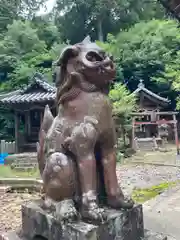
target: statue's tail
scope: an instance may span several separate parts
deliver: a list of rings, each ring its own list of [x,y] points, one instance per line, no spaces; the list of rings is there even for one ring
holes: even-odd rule
[[[47,133],[51,126],[54,119],[53,115],[52,114],[48,105],[46,105],[44,113],[43,121],[42,122],[39,134],[39,142],[37,144],[37,158],[40,172],[41,176],[43,172],[45,167],[45,161],[44,150],[45,140]]]

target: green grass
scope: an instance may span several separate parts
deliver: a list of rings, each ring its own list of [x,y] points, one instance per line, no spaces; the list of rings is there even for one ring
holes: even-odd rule
[[[9,168],[11,167],[9,166],[0,165],[0,178],[11,178],[15,177],[24,178],[39,178],[40,174],[39,176],[39,171],[38,169],[34,169],[29,171],[17,171],[13,169]]]
[[[163,192],[170,187],[176,186],[179,182],[179,181],[175,182],[167,182],[159,184],[160,185],[152,186],[151,188],[143,189],[134,189],[132,196],[132,198],[133,198],[135,202],[142,203],[143,203],[155,197]]]

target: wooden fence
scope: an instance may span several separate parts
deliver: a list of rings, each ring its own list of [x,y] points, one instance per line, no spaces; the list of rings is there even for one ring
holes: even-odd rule
[[[0,143],[0,153],[7,153],[11,154],[15,153],[15,141],[11,142],[6,142],[5,140],[1,140]]]

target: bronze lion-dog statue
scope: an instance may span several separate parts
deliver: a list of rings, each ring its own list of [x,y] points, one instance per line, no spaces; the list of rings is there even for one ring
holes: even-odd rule
[[[125,199],[121,189],[118,184],[116,172],[116,142],[115,129],[112,116],[112,108],[107,95],[110,82],[115,79],[115,67],[113,62],[97,44],[92,42],[88,36],[84,41],[75,45],[65,48],[57,62],[56,80],[57,92],[57,115],[54,119],[48,106],[46,106],[44,116],[39,135],[38,152],[38,159],[40,172],[42,176],[45,196],[44,199],[45,206],[54,210],[59,220],[74,220],[79,214],[83,219],[102,221],[106,218],[106,215],[103,206],[119,209],[119,208],[128,209],[133,207],[134,201]]]

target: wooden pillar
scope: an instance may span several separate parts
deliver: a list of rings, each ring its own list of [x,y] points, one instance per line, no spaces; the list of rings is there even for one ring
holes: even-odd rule
[[[156,119],[157,117],[156,121],[158,121],[157,128],[157,137],[160,138],[159,126],[159,122],[160,118],[159,109],[157,110]]]
[[[136,150],[135,149],[135,141],[134,143],[135,139],[135,117],[133,117],[132,120],[132,149]]]
[[[28,111],[26,111],[24,112],[25,120],[25,133],[27,136],[28,132]]]
[[[177,155],[180,155],[179,146],[178,134],[177,127],[177,123],[176,116],[177,115],[173,114],[174,128],[175,142],[175,143],[177,147]]]
[[[144,106],[144,97],[141,93],[140,96],[139,102],[140,108],[143,108]]]
[[[30,111],[28,111],[27,114],[27,131],[28,137],[30,135],[31,131],[31,124]]]
[[[15,152],[18,153],[19,151],[19,142],[18,139],[19,141],[18,137],[19,125],[19,120],[18,113],[16,110],[14,115],[15,117]]]
[[[43,115],[44,115],[42,110],[40,110],[40,127],[43,121]]]

